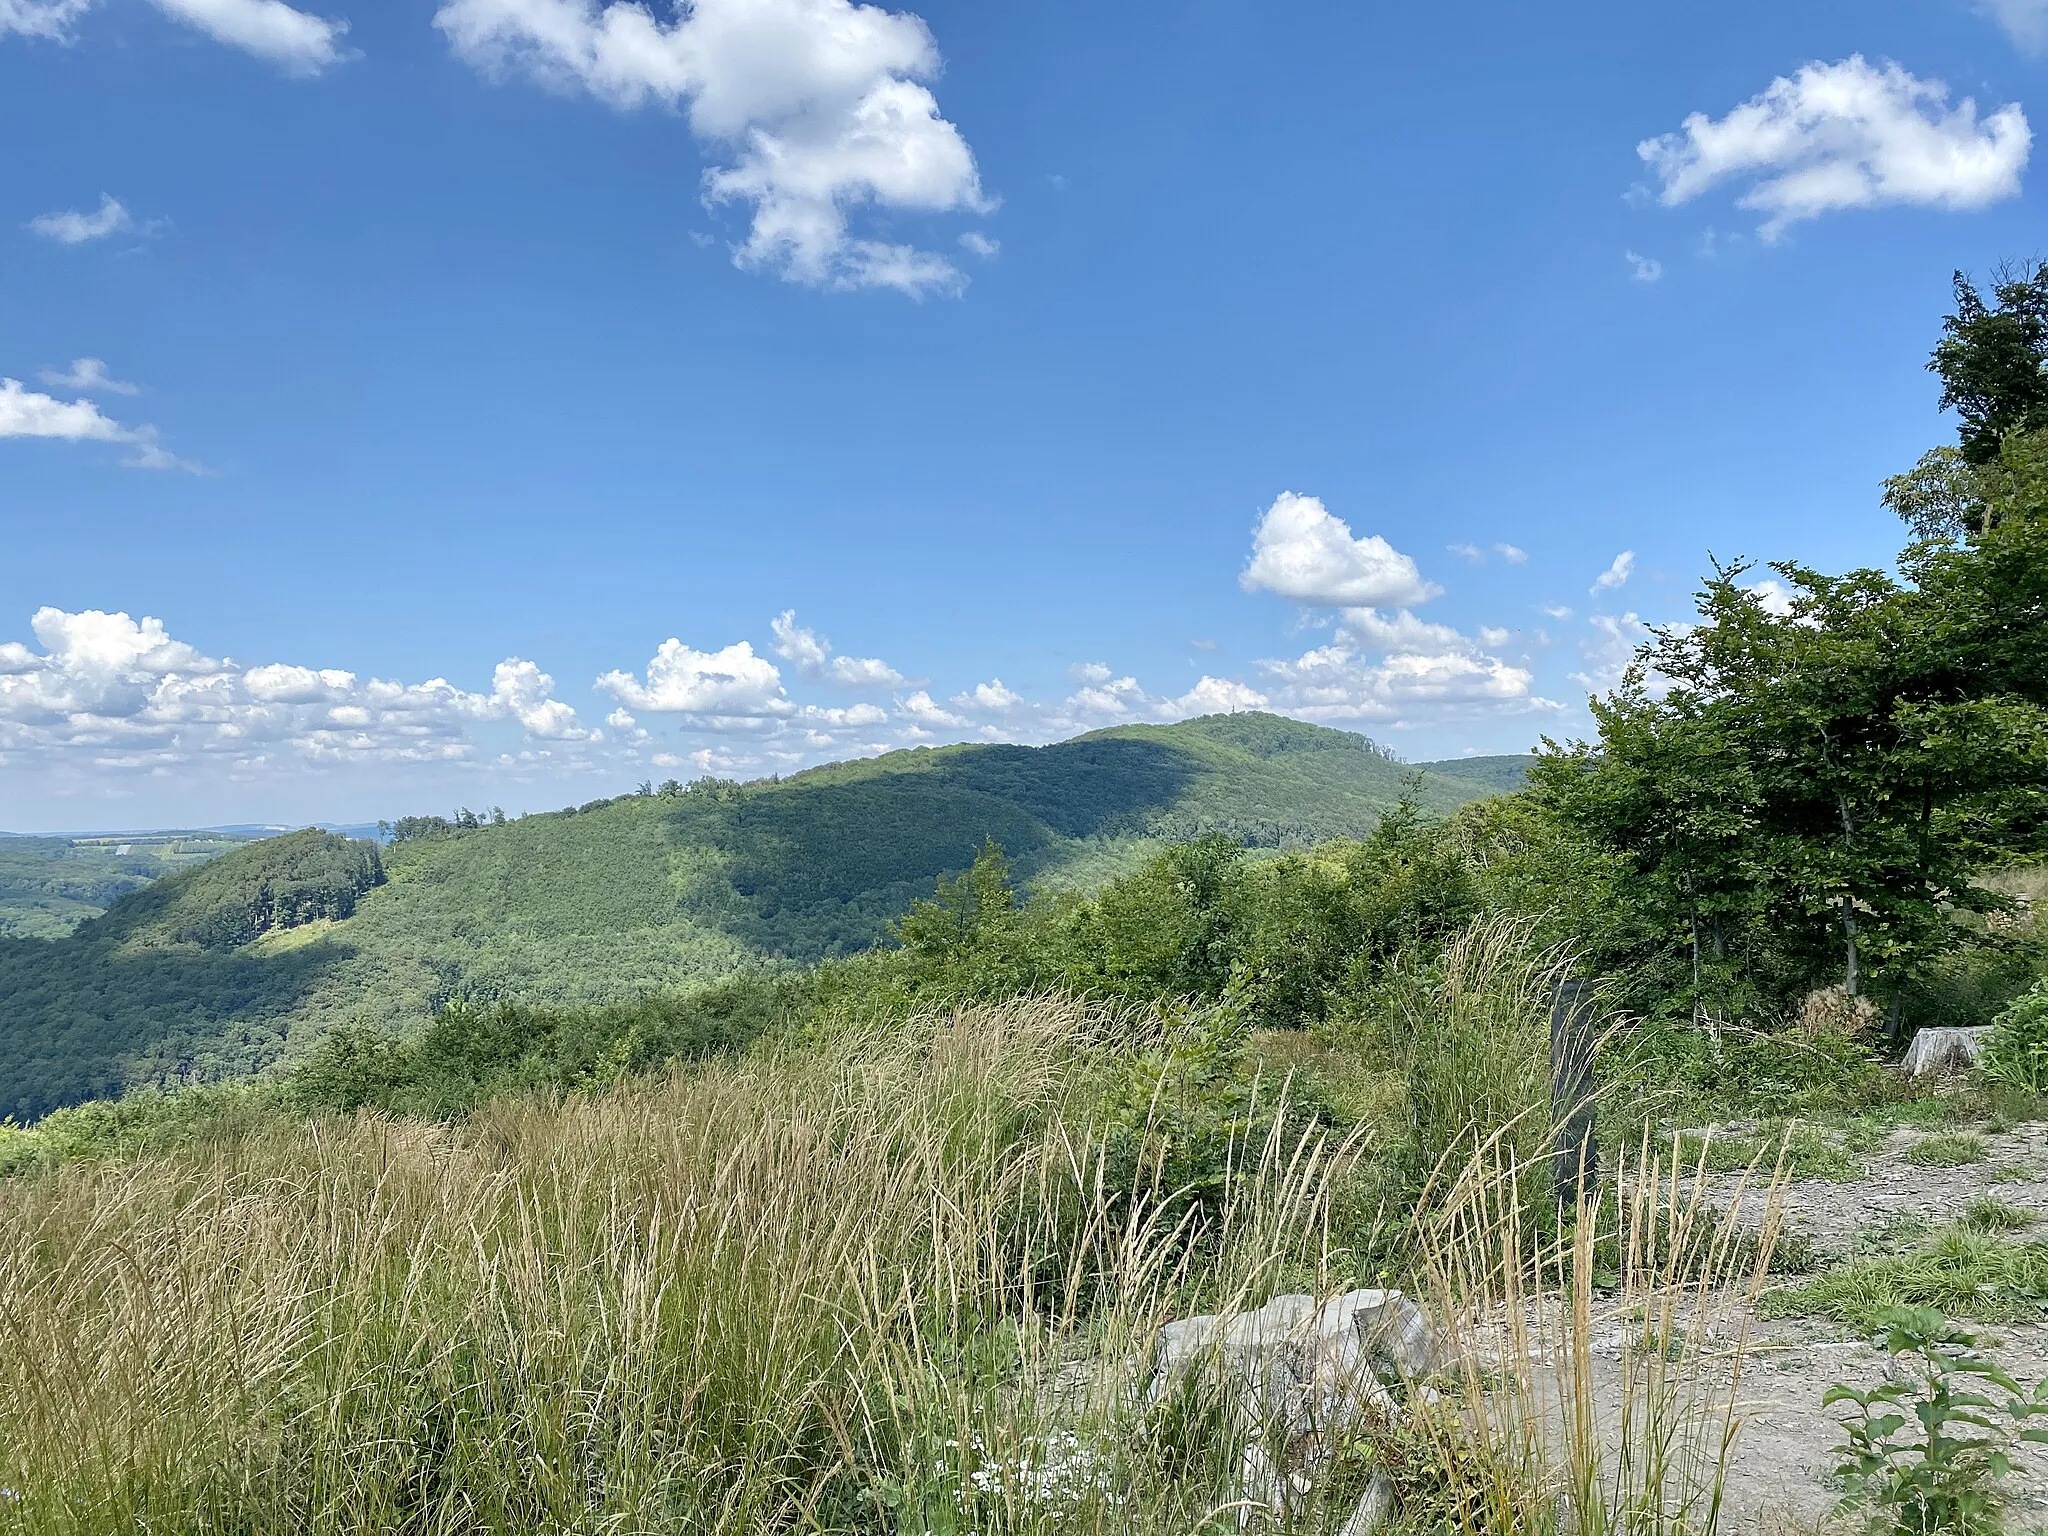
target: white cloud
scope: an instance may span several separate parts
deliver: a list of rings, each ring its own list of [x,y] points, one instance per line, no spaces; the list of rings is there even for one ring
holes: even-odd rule
[[[1319,499],[1285,491],[1267,510],[1255,531],[1252,557],[1239,578],[1245,590],[1263,590],[1315,606],[1410,606],[1440,594],[1442,589],[1422,579],[1412,559],[1375,534],[1355,539],[1348,525],[1328,512]]]
[[[1402,724],[1422,715],[1442,718],[1477,714],[1526,713],[1559,707],[1551,701],[1532,694],[1533,675],[1496,657],[1460,652],[1375,656],[1352,646],[1340,643],[1314,649],[1295,659],[1262,662],[1273,701],[1286,712],[1311,720],[1380,720]]]
[[[1353,641],[1378,651],[1433,655],[1468,653],[1476,649],[1473,641],[1451,626],[1423,621],[1404,608],[1388,619],[1369,607],[1345,610],[1338,631],[1339,640]]]
[[[1495,543],[1492,548],[1503,560],[1512,565],[1524,564],[1528,558],[1527,552],[1511,543]]]
[[[1490,648],[1497,648],[1505,645],[1512,637],[1511,631],[1504,628],[1489,626],[1481,626],[1478,631],[1478,637],[1482,644]]]
[[[18,437],[79,441],[100,441],[127,445],[129,450],[122,462],[129,467],[151,469],[177,469],[204,474],[203,467],[174,455],[165,448],[155,427],[146,425],[131,428],[106,417],[91,400],[62,401],[43,393],[29,390],[17,379],[0,378],[0,438]]]
[[[324,18],[294,9],[280,0],[152,0],[163,13],[224,43],[277,65],[291,76],[314,76],[352,56],[341,44],[349,24],[344,20]]]
[[[696,0],[670,24],[629,0],[598,6],[591,0],[447,0],[434,19],[458,55],[494,76],[520,71],[557,90],[580,87],[621,110],[652,103],[685,108],[694,133],[732,157],[704,175],[706,202],[741,201],[753,207],[752,229],[734,256],[740,266],[774,271],[791,281],[827,288],[888,287],[916,296],[959,291],[966,280],[951,261],[933,252],[854,235],[849,215],[866,204],[894,212],[994,211],[981,187],[972,152],[924,84],[940,68],[936,45],[921,18],[844,0]]]
[[[1190,690],[1176,697],[1150,694],[1131,676],[1115,677],[1107,667],[1100,667],[1100,675],[1076,679],[1085,683],[1055,709],[1042,711],[1042,733],[1056,735],[1113,724],[1147,721],[1166,723],[1208,714],[1238,712],[1267,707],[1266,696],[1243,682],[1203,675]]]
[[[771,621],[775,654],[795,665],[803,677],[847,686],[892,688],[903,685],[908,679],[881,659],[833,655],[829,640],[796,623],[794,610],[786,610]]]
[[[1550,618],[1560,621],[1569,620],[1573,615],[1573,609],[1566,605],[1552,603],[1541,605],[1540,611]]]
[[[128,440],[128,430],[105,416],[91,400],[61,401],[47,394],[27,390],[19,380],[0,377],[0,438],[21,437],[118,442]]]
[[[1024,697],[1008,687],[998,677],[978,685],[970,691],[954,696],[950,702],[958,709],[996,715],[1012,714],[1025,704]]]
[[[1071,665],[1068,669],[1069,679],[1077,684],[1090,685],[1107,682],[1113,678],[1113,670],[1102,662],[1082,662]]]
[[[1205,675],[1186,693],[1171,702],[1171,708],[1176,717],[1186,718],[1215,713],[1233,713],[1266,708],[1269,702],[1266,696],[1242,682]]]
[[[978,231],[969,231],[959,236],[959,244],[971,253],[984,259],[992,259],[1000,252],[1000,242]]]
[[[0,36],[15,34],[59,42],[70,42],[72,24],[90,8],[93,0],[0,0]]]
[[[53,387],[73,392],[105,392],[128,396],[139,394],[138,386],[110,378],[103,361],[92,357],[76,358],[67,370],[44,369],[39,374],[40,381]]]
[[[1662,263],[1654,258],[1646,258],[1630,250],[1624,252],[1624,258],[1630,268],[1631,280],[1642,283],[1654,283],[1660,280],[1663,274]]]
[[[1589,591],[1594,594],[1621,587],[1631,578],[1635,557],[1633,551],[1625,551],[1617,555],[1609,567],[1598,576]],[[1561,618],[1569,616],[1568,610],[1552,615]]]
[[[742,640],[715,652],[699,652],[673,637],[663,642],[647,664],[645,683],[632,673],[614,670],[598,678],[595,685],[629,708],[645,712],[688,714],[715,726],[766,720],[790,714],[794,706],[788,700],[776,665],[755,653],[750,643]]]
[[[962,728],[970,724],[965,718],[949,712],[935,702],[926,690],[916,690],[898,702],[898,712],[913,723],[915,727]]]
[[[163,767],[222,760],[246,766],[275,762],[280,756],[301,760],[452,761],[473,757],[472,726],[502,719],[520,724],[531,738],[564,742],[596,740],[598,734],[578,727],[573,710],[550,697],[553,682],[532,663],[511,657],[496,668],[491,693],[466,692],[439,678],[412,685],[359,676],[347,670],[274,663],[245,667],[172,638],[159,619],[92,610],[74,613],[46,606],[30,622],[39,650],[18,642],[0,643],[0,755],[49,763],[83,760],[108,768]]]
[[[595,739],[597,733],[579,726],[574,709],[551,697],[555,680],[530,661],[513,658],[500,662],[493,671],[492,701],[518,722],[529,735],[546,740],[575,741]]]
[[[1999,23],[2022,50],[2035,54],[2048,48],[2048,0],[1983,0],[1980,9]]]
[[[1458,555],[1474,564],[1483,563],[1486,557],[1485,550],[1469,542],[1452,543],[1447,546],[1448,551]]]
[[[1945,83],[1915,78],[1894,63],[1878,67],[1856,54],[1835,64],[1811,63],[1715,121],[1700,112],[1687,116],[1680,131],[1640,142],[1637,152],[1662,183],[1661,202],[1676,207],[1729,180],[1749,183],[1738,204],[1766,215],[1760,234],[1773,240],[1792,224],[1837,209],[1901,204],[1972,210],[2018,194],[2031,143],[2031,130],[2019,105],[2007,104],[1980,121],[1972,98],[1949,108]]]
[[[1756,597],[1760,605],[1766,612],[1779,617],[1790,617],[1794,611],[1793,602],[1795,594],[1790,586],[1777,578],[1764,578],[1748,586],[1745,590]]]
[[[27,228],[37,235],[68,245],[83,244],[132,229],[134,220],[124,204],[103,192],[99,209],[92,212],[62,211],[41,215],[29,221]],[[8,0],[0,0],[0,21],[4,21]],[[8,29],[0,25],[0,34]]]

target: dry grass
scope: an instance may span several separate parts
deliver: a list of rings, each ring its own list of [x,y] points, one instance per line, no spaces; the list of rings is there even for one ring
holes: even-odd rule
[[[1274,1130],[1237,1149],[1224,1196],[1196,1209],[1113,1179],[1087,1108],[1094,1075],[1128,1049],[1127,1022],[1074,1001],[1042,1000],[870,1028],[587,1101],[499,1101],[456,1129],[364,1117],[255,1131],[136,1162],[62,1167],[0,1184],[0,1530],[55,1536],[201,1536],[885,1532],[911,1535],[1236,1530],[1234,1474],[1252,1425],[1142,1406],[1153,1335],[1173,1315],[1254,1306],[1280,1289],[1336,1290],[1356,1281],[1332,1239],[1332,1214],[1371,1153],[1364,1136]],[[1743,1344],[1714,1330],[1760,1276],[1766,1257],[1700,1203],[1701,1181],[1644,1152],[1621,1170],[1622,1195],[1550,1239],[1531,1220],[1528,1110],[1486,1124],[1529,1086],[1494,1053],[1472,1123],[1410,1243],[1436,1306],[1473,1349],[1437,1407],[1372,1455],[1430,1459],[1412,1485],[1449,1492],[1425,1517],[1456,1531],[1542,1530],[1562,1508],[1576,1531],[1711,1532],[1711,1498],[1734,1431],[1720,1389]],[[1538,994],[1498,938],[1478,941],[1444,986],[1474,1040],[1508,988],[1525,1037]],[[1636,1329],[1618,1413],[1596,1394],[1595,1340],[1620,1315]],[[1311,1525],[1337,1529],[1342,1503],[1317,1504]],[[1621,1289],[1604,1297],[1596,1278],[1618,1261]],[[1445,1076],[1429,1103],[1465,1092]]]

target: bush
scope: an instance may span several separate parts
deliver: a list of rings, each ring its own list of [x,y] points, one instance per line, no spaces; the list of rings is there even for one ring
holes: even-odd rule
[[[2048,980],[2037,983],[1998,1016],[1979,1063],[1981,1073],[1990,1080],[2033,1095],[2048,1094]]]

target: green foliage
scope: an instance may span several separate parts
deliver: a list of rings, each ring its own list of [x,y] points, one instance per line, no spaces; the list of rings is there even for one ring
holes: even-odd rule
[[[1809,1039],[1796,1033],[1727,1029],[1716,1035],[1666,1021],[1649,1020],[1613,1037],[1597,1062],[1613,1117],[1634,1125],[1650,1115],[1692,1125],[1715,1118],[1757,1117],[1763,1119],[1864,1111],[1892,1104],[1902,1087],[1855,1042],[1834,1038]]]
[[[806,999],[800,979],[757,976],[737,978],[693,994],[582,1008],[541,1008],[505,1002],[485,1007],[453,1002],[418,1034],[402,1038],[362,1026],[336,1030],[281,1080],[282,1099],[298,1109],[349,1112],[364,1108],[427,1118],[454,1118],[501,1094],[538,1090],[565,1092],[606,1087],[626,1078],[742,1046],[799,1016]]]
[[[1928,367],[1942,379],[1942,407],[1955,410],[1961,421],[1961,451],[1968,462],[1981,465],[1996,457],[2009,434],[2048,427],[2048,262],[2030,273],[2022,268],[2002,268],[1996,275],[1989,305],[1972,282],[1959,271],[1953,277],[1956,310],[1944,322],[1944,337],[1935,349]]]
[[[1977,1350],[1975,1336],[1950,1324],[1939,1312],[1922,1306],[1885,1309],[1876,1320],[1895,1365],[1886,1382],[1867,1391],[1837,1383],[1823,1397],[1823,1407],[1849,1404],[1837,1472],[1848,1492],[1847,1506],[1867,1512],[1871,1531],[1885,1536],[1992,1535],[2002,1529],[2000,1480],[2012,1471],[2012,1449],[2017,1441],[2048,1443],[2048,1432],[2029,1423],[2048,1411],[2048,1381],[2029,1391]]]
[[[287,930],[318,920],[340,921],[354,914],[359,897],[385,880],[378,845],[311,829],[263,840],[229,861],[216,861],[192,871],[177,887],[135,896],[112,926],[126,935],[146,933],[153,939],[191,942],[210,949],[229,949],[244,945],[269,932]],[[158,917],[174,906],[174,916]]]
[[[2048,981],[2039,982],[1998,1016],[1977,1066],[1987,1079],[2033,1095],[2048,1094]]]

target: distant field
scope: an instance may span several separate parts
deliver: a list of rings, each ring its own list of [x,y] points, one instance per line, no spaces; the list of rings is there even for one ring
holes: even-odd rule
[[[101,914],[118,899],[177,869],[205,861],[260,836],[253,832],[173,831],[88,837],[0,837],[0,938],[53,939],[69,935],[81,922]]]

